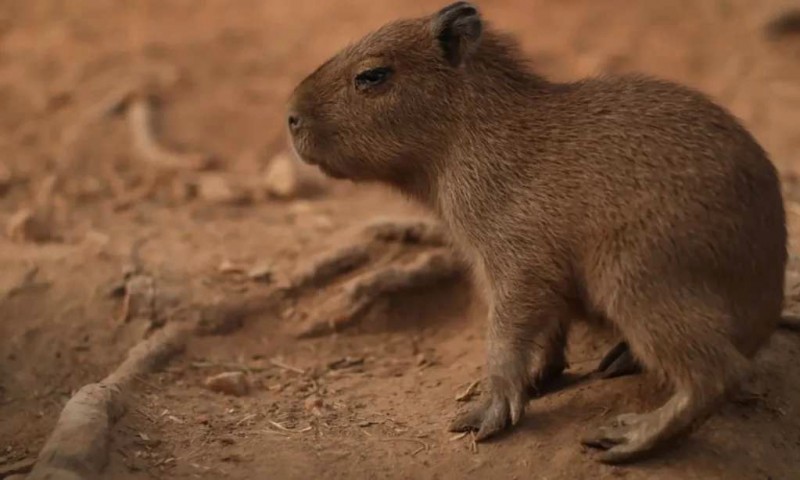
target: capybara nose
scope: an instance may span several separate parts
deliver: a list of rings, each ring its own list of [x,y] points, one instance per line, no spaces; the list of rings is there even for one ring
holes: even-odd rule
[[[296,112],[291,112],[288,116],[287,120],[290,131],[294,133],[299,129],[302,123],[301,118]]]

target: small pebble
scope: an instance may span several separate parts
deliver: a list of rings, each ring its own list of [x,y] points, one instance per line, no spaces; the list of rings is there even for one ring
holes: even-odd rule
[[[325,177],[318,169],[302,162],[288,152],[282,152],[273,158],[267,168],[263,178],[263,185],[266,193],[274,197],[286,199],[307,196],[322,189],[325,182]]]
[[[303,200],[299,200],[294,202],[290,205],[288,209],[292,214],[297,216],[309,214],[314,212],[314,206],[310,202]]]
[[[432,363],[428,357],[423,353],[420,353],[416,355],[416,362],[417,366],[423,366],[428,365]]]
[[[247,203],[250,199],[248,192],[235,187],[232,183],[220,175],[216,174],[207,174],[199,177],[197,184],[197,192],[200,197],[210,202],[228,204],[242,204]]]
[[[256,282],[264,283],[268,283],[272,280],[273,274],[272,267],[268,264],[257,264],[247,272],[247,277]]]
[[[306,410],[316,416],[321,416],[322,414],[321,410],[324,405],[323,399],[316,395],[312,395],[304,400],[304,406]]]
[[[288,154],[280,154],[271,161],[264,175],[264,186],[267,192],[272,195],[279,198],[289,198],[294,196],[297,192],[299,183],[294,161]]]
[[[313,216],[310,220],[312,227],[318,230],[323,231],[330,231],[335,228],[335,224],[332,218],[327,215],[322,214]]]
[[[222,261],[218,268],[219,272],[224,274],[235,273],[242,273],[243,269],[239,266],[235,264],[231,261],[226,259]]]
[[[243,372],[227,372],[209,377],[205,380],[205,385],[209,390],[230,395],[239,396],[246,395],[249,391],[249,383]]]

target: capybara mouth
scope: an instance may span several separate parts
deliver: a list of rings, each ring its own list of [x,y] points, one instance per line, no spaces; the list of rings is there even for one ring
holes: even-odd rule
[[[292,136],[292,146],[297,157],[302,161],[307,164],[318,167],[323,173],[332,178],[337,179],[345,179],[349,177],[340,170],[332,166],[315,155],[312,155],[305,151],[305,145],[303,141]]]
[[[312,164],[316,165],[328,176],[335,179],[346,179],[350,178],[348,175],[324,162],[318,162]]]
[[[312,165],[317,165],[319,162],[315,160],[312,156],[307,153],[306,142],[294,135],[290,135],[291,142],[290,143],[296,157],[305,163]]]
[[[337,169],[331,166],[326,162],[321,160],[315,156],[305,154],[297,149],[294,151],[296,151],[298,158],[306,164],[314,166],[318,168],[326,175],[333,178],[338,179],[347,178],[339,169]]]

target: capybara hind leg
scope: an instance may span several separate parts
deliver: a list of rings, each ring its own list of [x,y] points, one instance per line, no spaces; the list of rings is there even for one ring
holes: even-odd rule
[[[674,387],[674,393],[664,405],[650,412],[639,414],[625,414],[583,439],[583,444],[604,450],[597,459],[606,463],[619,463],[635,459],[689,431],[691,427],[701,424],[725,398],[727,393],[738,384],[747,371],[748,361],[715,325],[724,325],[724,321],[715,319],[712,312],[700,313],[703,308],[689,309],[671,314],[660,314],[656,310],[644,323],[638,315],[638,321],[626,322],[624,317],[615,319],[635,357],[641,359],[648,371],[652,371],[664,378]]]

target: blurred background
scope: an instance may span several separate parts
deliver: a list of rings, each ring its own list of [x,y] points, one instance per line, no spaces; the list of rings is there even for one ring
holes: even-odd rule
[[[351,227],[371,218],[425,215],[383,188],[327,180],[287,156],[284,103],[295,84],[340,48],[389,20],[432,13],[447,2],[408,0],[128,0],[0,0],[0,228],[0,388],[0,476],[29,471],[67,399],[82,385],[103,378],[121,362],[129,348],[171,320],[177,306],[205,306],[236,298],[263,298],[314,255],[349,244]],[[297,329],[317,329],[339,287],[261,306],[243,326],[193,339],[185,355],[166,370],[135,383],[130,410],[114,431],[108,478],[309,478],[329,472],[331,478],[461,478],[492,473],[508,478],[582,478],[628,475],[632,478],[690,478],[787,478],[800,470],[800,427],[796,419],[800,383],[774,379],[747,410],[729,410],[689,447],[639,471],[596,466],[576,445],[584,424],[632,403],[643,384],[630,379],[549,400],[547,415],[570,421],[536,418],[520,433],[475,451],[467,440],[449,438],[443,427],[459,405],[452,397],[480,376],[482,307],[462,284],[438,290],[438,298],[403,297],[399,305],[373,313],[352,332],[299,341]],[[484,0],[477,3],[493,26],[514,33],[540,73],[556,81],[604,73],[640,72],[678,81],[702,90],[733,111],[765,147],[784,176],[790,224],[794,233],[795,180],[800,172],[800,2],[785,0]],[[224,395],[207,388],[209,377],[231,370],[247,372],[247,395]],[[798,343],[782,340],[763,368],[798,358]],[[583,360],[602,353],[602,346],[579,342],[573,353]],[[138,274],[149,287],[136,291],[130,279]],[[384,264],[406,255],[396,252],[379,257]],[[148,311],[128,311],[142,297]],[[347,369],[329,367],[344,358]],[[752,418],[747,427],[735,424],[744,417]]]

